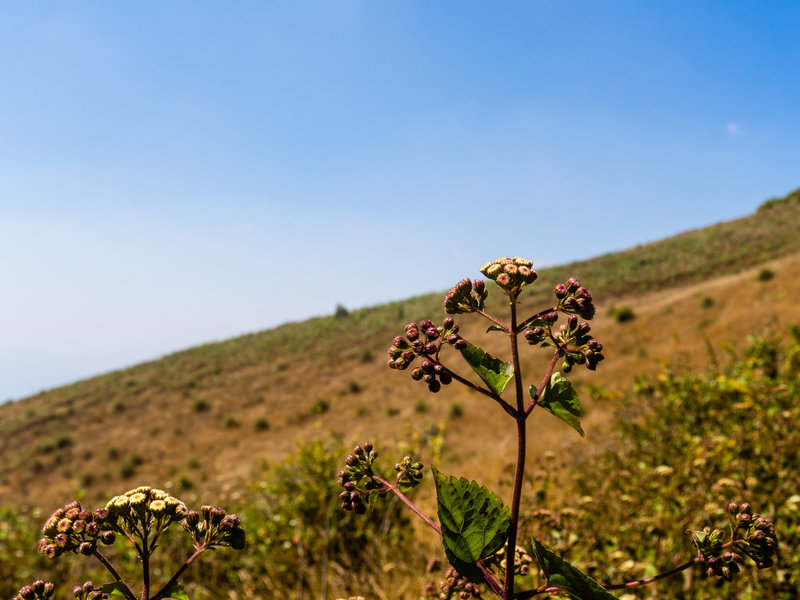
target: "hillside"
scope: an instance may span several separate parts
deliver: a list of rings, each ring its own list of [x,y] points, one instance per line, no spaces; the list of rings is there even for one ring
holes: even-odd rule
[[[230,502],[261,461],[277,461],[293,448],[295,441],[338,432],[348,439],[400,440],[439,422],[446,422],[447,462],[460,464],[463,475],[476,477],[487,462],[509,455],[511,440],[493,446],[495,455],[475,452],[476,440],[499,435],[490,410],[482,422],[454,417],[456,404],[468,417],[481,410],[480,401],[454,386],[433,397],[403,374],[386,369],[386,349],[407,321],[441,317],[441,293],[293,324],[189,350],[0,406],[0,504],[32,503],[46,510],[79,494],[94,502],[142,482],[171,489],[185,496],[209,490],[216,500]],[[599,312],[592,329],[605,346],[607,359],[594,374],[576,373],[576,384],[628,388],[634,374],[655,372],[666,362],[677,362],[691,369],[701,369],[724,344],[741,345],[746,334],[780,330],[800,319],[800,309],[795,300],[800,294],[800,193],[772,202],[750,216],[582,262],[541,270],[537,291],[526,300],[532,308],[549,301],[553,284],[574,274],[594,292]],[[590,440],[597,439],[604,425],[603,403],[588,401],[585,425]],[[531,450],[562,445],[562,429],[550,428],[533,442]],[[481,321],[461,318],[463,336],[477,339],[486,328]],[[629,306],[637,317],[621,324],[607,314],[613,306]]]

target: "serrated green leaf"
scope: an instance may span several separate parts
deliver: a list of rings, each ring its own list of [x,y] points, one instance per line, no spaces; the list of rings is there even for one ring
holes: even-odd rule
[[[485,583],[485,578],[482,572],[475,563],[468,563],[458,559],[445,544],[445,555],[450,565],[462,576],[471,582],[480,584]]]
[[[580,424],[581,406],[577,394],[569,381],[562,376],[560,372],[556,372],[552,375],[539,400],[539,405],[543,408],[569,425],[582,436],[586,436]],[[529,391],[532,399],[535,395],[537,390],[534,386],[530,386]]]
[[[164,598],[171,598],[177,600],[189,600],[188,594],[182,584],[175,580],[165,591]]]
[[[687,530],[693,541],[698,548],[703,544],[708,534],[708,532],[701,530]]]
[[[587,575],[540,544],[536,539],[532,537],[534,554],[541,570],[544,574],[549,586],[556,586],[577,600],[616,600],[614,596]]]
[[[510,525],[510,510],[504,506],[501,500],[486,488],[473,481],[445,475],[432,466],[437,493],[438,512],[446,554],[451,565],[462,575],[475,582],[483,582],[483,576],[480,570],[474,564],[492,554],[504,546]]]
[[[491,391],[499,395],[501,395],[507,384],[512,377],[514,372],[511,363],[506,363],[492,356],[473,344],[467,343],[466,347],[461,350],[462,355],[469,365],[480,377],[484,381]]]
[[[100,587],[100,591],[106,594],[111,598],[119,597],[123,598],[127,598],[126,591],[126,586],[124,582],[120,580],[119,580],[105,584]]]

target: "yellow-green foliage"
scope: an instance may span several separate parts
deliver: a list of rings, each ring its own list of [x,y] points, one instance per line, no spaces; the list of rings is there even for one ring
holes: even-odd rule
[[[795,327],[788,343],[781,347],[775,339],[751,338],[747,352],[724,369],[693,376],[665,371],[656,378],[638,381],[635,396],[625,401],[619,411],[618,429],[608,451],[577,466],[577,493],[571,507],[553,506],[527,516],[531,529],[574,563],[583,566],[599,581],[612,583],[652,576],[692,557],[694,551],[686,531],[709,525],[727,530],[727,505],[733,501],[749,501],[755,510],[776,522],[780,550],[775,568],[759,573],[751,565],[731,583],[707,582],[684,589],[686,578],[680,576],[658,582],[655,592],[651,586],[630,590],[638,597],[657,597],[661,599],[760,598],[795,599],[800,589],[800,430],[800,337]],[[701,568],[692,572],[695,579],[703,578]]]
[[[311,598],[347,596],[372,587],[376,578],[380,578],[387,561],[399,563],[397,576],[406,577],[425,559],[414,555],[409,525],[409,512],[395,500],[389,498],[376,504],[371,518],[365,519],[342,510],[337,475],[349,450],[339,441],[315,440],[299,444],[295,453],[279,465],[265,469],[263,481],[254,484],[247,498],[248,502],[240,513],[248,533],[248,548],[230,564],[216,567],[222,570],[229,569],[230,588],[242,597]],[[381,461],[390,473],[394,461],[388,457]]]

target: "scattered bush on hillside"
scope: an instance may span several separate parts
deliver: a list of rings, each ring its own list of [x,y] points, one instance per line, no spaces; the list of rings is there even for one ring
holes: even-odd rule
[[[323,414],[329,411],[330,405],[328,401],[322,398],[318,398],[314,403],[312,407],[312,412],[319,415]]]
[[[764,282],[772,280],[774,278],[775,274],[773,270],[768,268],[762,268],[758,273],[757,277],[758,281]]]
[[[698,567],[703,576],[717,581],[732,582],[747,558],[759,568],[772,566],[777,549],[775,528],[771,519],[753,512],[743,489],[726,487],[720,491],[738,500],[726,504],[730,529],[728,534],[697,522],[693,512],[688,536],[694,552],[674,550],[667,557],[661,553],[663,531],[674,524],[675,515],[658,506],[658,527],[635,532],[633,545],[642,553],[655,548],[658,560],[652,560],[652,569],[621,569],[599,574],[624,579],[625,583],[601,585],[541,543],[542,538],[563,555],[570,547],[552,543],[571,539],[547,535],[518,542],[526,455],[526,419],[538,405],[583,435],[580,419],[581,409],[577,394],[563,374],[580,365],[593,371],[604,358],[602,345],[591,336],[588,321],[596,314],[592,295],[575,277],[555,286],[555,304],[523,320],[517,316],[517,298],[538,276],[527,259],[503,257],[485,265],[480,271],[506,294],[510,313],[507,323],[486,312],[486,282],[462,280],[445,296],[444,307],[448,315],[438,327],[429,319],[408,324],[389,350],[389,368],[406,370],[419,359],[410,372],[412,380],[424,383],[432,394],[456,381],[493,400],[515,423],[518,449],[510,508],[478,482],[446,475],[432,467],[438,506],[438,524],[405,495],[422,481],[423,465],[408,455],[395,465],[391,476],[378,468],[378,452],[369,441],[356,447],[346,458],[339,474],[341,509],[361,515],[380,505],[376,499],[389,495],[402,502],[441,537],[450,567],[438,589],[428,587],[424,594],[444,600],[494,595],[505,600],[521,600],[542,595],[567,595],[584,600],[607,600],[615,598],[607,590],[637,588]],[[510,363],[500,360],[462,338],[452,314],[476,313],[491,322],[487,333],[500,332],[509,339]],[[520,334],[529,345],[549,349],[552,357],[537,387],[530,384],[526,395],[517,342]],[[606,520],[624,514],[625,520],[613,534],[628,532],[638,516],[607,504],[601,518],[579,523],[576,531],[587,537]],[[585,481],[586,499],[581,505],[595,508],[594,493],[608,503],[617,498],[594,473]],[[668,457],[660,456],[652,468],[654,488],[668,492],[674,468],[663,463]],[[479,386],[456,372],[445,357],[447,349],[458,351],[482,382]],[[588,553],[611,554],[601,539],[572,553],[582,558]],[[501,395],[511,381],[516,394],[510,404]],[[702,498],[708,491],[709,481],[691,489]],[[769,495],[771,485],[759,490],[758,496]],[[704,441],[706,433],[701,426],[695,436]],[[623,455],[639,459],[641,449]],[[588,563],[593,575],[597,575],[596,562]],[[703,506],[716,517],[725,513]],[[756,418],[751,409],[745,411],[749,420]],[[681,553],[690,557],[677,565]],[[566,322],[554,328],[562,314]],[[572,509],[569,519],[582,514]],[[541,502],[547,495],[535,494]]]
[[[617,307],[612,307],[609,312],[609,315],[618,323],[622,323],[630,321],[634,319],[635,315],[633,309],[627,306],[619,306]]]

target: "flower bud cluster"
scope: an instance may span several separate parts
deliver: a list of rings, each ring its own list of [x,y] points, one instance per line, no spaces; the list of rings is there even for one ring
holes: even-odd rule
[[[191,510],[186,512],[181,524],[184,529],[192,535],[198,546],[212,547],[217,546],[228,546],[236,550],[241,550],[245,547],[246,537],[245,531],[241,526],[241,521],[237,514],[229,514],[222,508],[205,505],[198,511]]]
[[[568,313],[574,313],[587,320],[591,320],[595,314],[595,308],[592,295],[590,291],[582,286],[577,278],[571,277],[564,283],[560,283],[555,286],[555,294],[558,301],[557,310]]]
[[[13,599],[14,600],[47,600],[53,595],[54,589],[54,584],[50,582],[45,582],[41,580],[38,580],[29,585],[26,585],[21,588]]]
[[[394,465],[395,470],[398,474],[397,484],[406,488],[413,488],[421,482],[423,475],[423,464],[419,462],[412,462],[411,456],[405,456],[401,462]]]
[[[772,566],[774,556],[778,548],[775,528],[773,521],[753,512],[748,503],[738,504],[734,502],[729,505],[729,511],[733,519],[734,527],[734,535],[740,532],[744,532],[744,537],[738,547],[755,562],[758,568],[764,568]]]
[[[132,535],[136,532],[147,531],[162,532],[172,523],[182,520],[188,510],[184,503],[161,490],[145,486],[140,486],[113,498],[106,504],[109,528],[125,535]]]
[[[479,280],[473,282],[468,278],[461,281],[447,293],[443,302],[445,310],[448,314],[471,313],[477,310],[484,310],[488,292],[483,281]]]
[[[525,330],[523,335],[529,345],[539,345],[548,346],[552,344],[546,342],[552,335],[552,326],[558,320],[559,316],[557,312],[553,310],[540,316],[531,322]]]
[[[78,552],[86,556],[93,554],[97,548],[98,540],[104,544],[112,544],[116,537],[107,519],[108,511],[102,508],[98,508],[93,511],[83,509],[80,503],[76,500],[56,510],[48,519],[43,526],[41,531],[44,537],[39,540],[38,551],[48,558],[53,559],[67,551]]]
[[[76,586],[73,591],[76,600],[108,600],[108,594],[94,588],[92,581],[87,581],[81,586]]]
[[[405,326],[405,336],[397,336],[389,350],[390,359],[387,366],[394,369],[405,370],[416,358],[423,358],[420,366],[412,370],[411,377],[416,381],[424,381],[431,392],[438,392],[442,385],[447,385],[452,382],[452,375],[439,361],[439,354],[442,346],[446,343],[460,350],[467,346],[467,342],[458,334],[459,326],[454,322],[453,318],[448,316],[444,320],[442,325],[437,327],[429,320],[423,320],[418,323],[410,323]]]
[[[440,592],[438,597],[442,600],[466,600],[470,598],[475,598],[480,599],[482,598],[480,585],[470,582],[451,567],[445,574],[445,578],[439,583]]]
[[[520,546],[515,546],[514,561],[514,571],[515,575],[525,576],[530,573],[530,566],[533,561],[532,557],[528,555],[525,549]],[[506,550],[505,547],[498,551],[497,555],[500,559],[500,565],[502,570],[505,571],[507,562],[506,559]]]
[[[502,257],[483,266],[480,270],[484,275],[495,282],[510,298],[515,299],[526,285],[534,282],[538,277],[538,273],[531,269],[533,263],[526,259],[518,257]]]
[[[589,335],[590,325],[586,322],[579,323],[577,315],[569,315],[565,324],[561,325],[558,332],[553,335],[554,341],[565,350],[563,372],[569,372],[574,364],[586,365],[589,370],[595,370],[598,363],[604,359],[602,352],[603,346],[595,339]]]
[[[723,542],[724,532],[718,529],[712,531],[710,527],[705,527],[700,536],[694,535],[693,537],[699,553],[706,566],[706,576],[711,577],[720,577],[730,582],[733,576],[740,571],[739,564],[742,560],[742,556],[734,552],[724,550]]]
[[[339,494],[339,499],[342,500],[341,508],[346,511],[352,511],[358,514],[364,514],[367,509],[362,499],[382,487],[380,483],[376,481],[372,466],[378,455],[371,442],[367,442],[362,446],[357,444],[352,453],[345,458],[345,469],[339,472],[338,482],[345,490]]]

